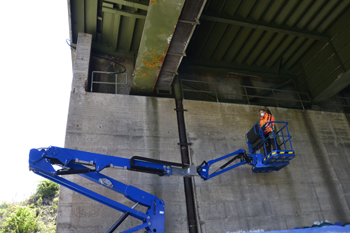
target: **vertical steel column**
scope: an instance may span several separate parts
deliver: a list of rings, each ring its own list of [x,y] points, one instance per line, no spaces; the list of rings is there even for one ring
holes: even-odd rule
[[[276,98],[275,94],[273,90],[271,90],[273,94],[277,107],[279,107],[278,102]]]
[[[337,57],[338,60],[341,67],[344,71],[345,73],[347,70],[344,65],[344,64],[340,58],[338,53],[337,52],[333,44],[332,39],[329,43],[334,53],[335,57]],[[344,47],[343,45],[342,48]]]
[[[115,94],[117,94],[118,80],[118,74],[115,74]]]
[[[174,89],[176,105],[176,110],[178,125],[179,136],[180,142],[179,144],[181,149],[181,160],[183,164],[190,164],[188,145],[186,133],[185,121],[184,116],[184,112],[182,100],[180,84],[177,76],[174,81]],[[186,201],[186,205],[188,221],[189,233],[197,233],[198,231],[197,216],[195,204],[193,187],[192,178],[188,177],[184,177],[184,185]]]
[[[245,86],[244,87],[245,93],[248,103],[249,106],[250,104],[249,97]]]
[[[297,92],[298,97],[303,109],[304,110],[305,110],[302,99],[301,98],[299,94],[299,92]]]
[[[309,81],[308,77],[303,66],[301,62],[300,61],[298,62],[300,66],[304,76],[304,79],[308,87],[309,91],[309,92],[312,96],[313,98],[313,90],[311,89],[311,85]]]

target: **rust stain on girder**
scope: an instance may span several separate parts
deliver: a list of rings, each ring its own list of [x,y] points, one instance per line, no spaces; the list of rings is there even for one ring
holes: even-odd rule
[[[155,52],[157,49],[155,48],[151,51],[153,52],[145,52],[141,58],[142,65],[140,68],[137,66],[135,66],[135,75],[139,75],[140,77],[147,78],[154,78],[154,74],[151,74],[153,73],[149,71],[160,70],[164,61],[166,53],[165,53],[162,55],[160,55]]]
[[[184,3],[184,0],[177,0],[167,1],[151,0],[147,15],[138,55],[135,63],[134,76],[132,83],[131,93],[136,94],[151,94],[154,90],[168,50]]]
[[[166,48],[164,52],[161,54],[159,54],[159,47],[156,46],[152,48],[150,52],[147,51],[142,55],[137,56],[141,58],[142,65],[141,67],[135,66],[134,76],[143,78],[143,80],[139,80],[138,85],[134,86],[133,88],[135,91],[140,90],[138,86],[142,86],[140,87],[146,86],[151,84],[152,88],[151,91],[153,92],[162,66],[164,62],[166,55],[170,45],[170,43],[169,43]],[[173,36],[175,29],[175,27],[172,32],[171,36]]]
[[[153,52],[149,53],[150,52],[146,52],[145,57],[147,57],[146,59],[142,58],[142,62],[145,67],[149,70],[154,69],[161,68],[161,64],[162,64],[165,58],[165,54],[163,55],[159,55]],[[152,50],[155,51],[155,50],[156,49]]]

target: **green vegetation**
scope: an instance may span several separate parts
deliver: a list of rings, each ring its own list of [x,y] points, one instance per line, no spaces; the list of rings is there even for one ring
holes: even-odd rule
[[[39,228],[39,224],[38,217],[36,217],[36,213],[34,209],[29,207],[30,206],[19,206],[15,208],[14,208],[13,212],[9,214],[9,217],[6,217],[2,232],[7,232],[11,233],[14,232],[18,233],[31,232],[36,232]]]
[[[0,205],[0,233],[55,233],[56,216],[58,205],[58,199],[59,185],[49,180],[44,180],[39,183],[35,194],[23,202],[17,203],[9,203],[5,202]]]
[[[47,198],[54,197],[56,193],[57,193],[59,189],[59,185],[58,184],[53,182],[49,180],[43,180],[43,181],[39,183],[37,188],[36,195],[40,196],[43,198]]]

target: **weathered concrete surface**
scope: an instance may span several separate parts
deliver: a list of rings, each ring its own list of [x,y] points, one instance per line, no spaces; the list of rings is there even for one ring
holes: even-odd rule
[[[177,145],[178,141],[176,119],[174,108],[174,100],[137,97],[86,92],[90,57],[89,48],[91,48],[91,36],[86,34],[79,34],[73,76],[72,88],[66,134],[65,147],[75,149],[129,158],[136,155],[177,162],[181,162]],[[57,232],[106,232],[122,214],[115,210],[91,200],[61,186],[60,193],[57,228]],[[166,225],[170,232],[186,232],[187,226],[186,210],[183,187],[182,177],[173,177],[166,179],[153,175],[134,172],[109,169],[105,174],[127,184],[132,185],[160,197],[167,203],[166,210]],[[133,204],[121,195],[93,183],[78,176],[68,176],[70,180],[81,185],[131,207]],[[129,217],[118,230],[128,229],[142,222]],[[135,208],[142,210],[143,206]],[[163,113],[168,113],[167,117]]]
[[[73,68],[72,94],[73,93],[82,94],[84,94],[88,87],[88,78],[89,72],[90,58],[91,50],[92,36],[91,34],[79,33],[78,35],[78,39],[76,51]]]
[[[349,192],[350,184],[349,180],[350,136],[349,123],[344,114],[310,111],[305,111],[277,108],[270,108],[276,119],[289,122],[289,127],[296,156],[290,165],[280,171],[267,174],[253,174],[249,166],[242,166],[211,180],[203,181],[199,178],[195,178],[196,195],[202,232],[230,232],[254,230],[271,230],[290,229],[295,227],[310,226],[316,221],[344,222],[349,221],[350,213],[349,209],[350,199]],[[192,144],[191,151],[191,156],[195,165],[241,148],[248,149],[244,140],[245,134],[259,118],[258,111],[261,107],[230,104],[193,101],[184,101],[184,107],[189,110],[185,114],[189,140]]]
[[[280,171],[267,174],[253,174],[249,165],[240,167],[207,181],[195,178],[195,196],[202,233],[221,233],[254,230],[278,230],[311,225],[316,221],[347,222],[350,218],[350,183],[349,179],[350,137],[349,122],[344,114],[310,111],[303,111],[279,108],[270,108],[277,120],[288,121],[296,157],[290,165]],[[171,161],[180,162],[180,152],[178,146],[178,134],[174,100],[148,97],[91,93],[85,92],[89,54],[79,55],[79,40],[76,58],[82,58],[75,65],[67,128],[65,147],[75,149],[129,158],[135,155]],[[209,160],[240,149],[248,149],[243,137],[246,133],[259,118],[258,111],[260,107],[252,106],[184,100],[184,105],[188,139],[192,144],[190,151],[193,163],[198,165],[204,160]],[[136,186],[165,200],[165,224],[167,233],[188,233],[183,181],[181,177],[159,177],[155,175],[110,169],[105,174],[127,184]],[[60,193],[57,227],[58,233],[106,232],[121,215],[121,213],[62,187]],[[69,176],[71,180],[129,206],[133,205],[122,196],[77,176]],[[118,230],[125,230],[140,222],[129,217]]]
[[[254,174],[248,165],[237,168],[211,180],[203,181],[199,178],[195,177],[195,187],[201,232],[233,232],[241,230],[270,230],[289,229],[299,226],[311,225],[316,221],[345,222],[349,220],[350,188],[349,174],[350,136],[349,122],[343,114],[275,108],[270,108],[277,120],[288,121],[295,151],[297,156],[290,165],[280,171],[267,174]],[[76,149],[130,158],[135,155],[180,162],[174,100],[147,97],[86,93],[83,99],[72,96],[67,129],[66,147]],[[194,164],[199,164],[204,160],[209,160],[241,148],[247,148],[244,138],[245,134],[257,120],[260,107],[184,100],[184,107],[188,110],[185,114],[189,140],[192,144],[191,155]],[[166,232],[187,232],[185,203],[182,178],[176,177],[159,177],[154,175],[125,171],[107,170],[106,174],[119,180],[147,191],[165,200],[166,206]],[[60,198],[57,232],[105,232],[121,214],[114,210],[62,188]],[[74,181],[130,206],[131,204],[119,195],[82,179],[74,178]],[[130,219],[122,225],[124,230],[139,222]]]
[[[129,158],[136,155],[170,161],[180,162],[179,150],[177,145],[178,141],[174,101],[167,99],[156,99],[140,97],[94,93],[86,93],[84,99],[78,98],[72,98],[68,121],[65,147],[98,153]],[[182,177],[163,178],[155,175],[119,170],[109,169],[105,174],[122,182],[139,188],[162,198],[166,204],[166,225],[170,232],[186,232],[186,208],[185,204]],[[88,199],[78,194],[73,194],[71,191],[61,188],[57,232],[106,232],[121,215],[120,212]],[[74,177],[73,181],[131,207],[132,203],[122,196],[82,178]],[[130,218],[122,224],[121,229],[127,229],[141,222]],[[164,118],[164,112],[169,114]]]

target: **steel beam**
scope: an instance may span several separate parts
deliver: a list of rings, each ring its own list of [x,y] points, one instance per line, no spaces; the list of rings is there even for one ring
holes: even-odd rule
[[[211,73],[221,75],[225,75],[229,74],[243,76],[248,76],[257,77],[265,79],[276,79],[281,81],[295,78],[295,75],[291,72],[281,67],[278,74],[276,73],[274,69],[265,67],[259,67],[255,65],[250,66],[246,64],[238,64],[237,62],[229,63],[219,63],[221,62],[191,60],[188,59],[183,61],[179,71],[180,74],[186,72]]]
[[[86,14],[85,21],[86,26],[85,24],[86,33],[92,34],[93,38],[93,41],[96,41],[97,20],[98,2],[98,0],[86,0],[85,3],[85,10]]]
[[[166,89],[171,90],[171,86],[179,68],[183,58],[185,55],[188,46],[196,27],[199,23],[198,19],[202,12],[206,2],[206,0],[192,0],[190,1],[186,1],[180,17],[170,45],[160,73],[158,77],[158,80],[155,88],[158,90],[161,89]]]
[[[184,0],[161,1],[157,0],[151,0],[148,10],[138,54],[135,65],[133,82],[131,89],[131,93],[146,94],[144,95],[151,94],[154,90],[155,86],[167,52],[180,15],[184,4]]]
[[[102,12],[106,12],[110,13],[117,14],[128,17],[138,18],[141,19],[145,19],[146,17],[146,15],[137,13],[130,12],[122,10],[113,9],[106,7],[102,7]]]
[[[77,43],[78,35],[78,33],[85,33],[85,1],[69,1],[71,12],[71,23],[72,37],[71,42],[73,43]]]
[[[93,43],[92,46],[93,51],[98,53],[112,55],[112,56],[123,57],[128,58],[134,60],[136,55],[134,55],[136,54],[131,52],[119,51],[111,50],[111,48],[107,46],[95,43]]]
[[[114,49],[115,52],[118,48],[118,44],[119,34],[121,19],[121,15],[119,14],[115,14],[114,17],[113,28],[111,42],[112,46]]]
[[[348,71],[342,74],[339,74],[337,79],[335,79],[332,83],[313,99],[312,103],[319,103],[331,97],[332,97],[341,91],[349,85],[350,85],[350,70],[348,70]]]
[[[135,28],[136,18],[132,17],[128,19],[128,27],[126,31],[125,35],[127,39],[124,41],[127,42],[123,45],[125,46],[124,49],[128,52],[132,51],[131,50],[131,49],[133,38]]]
[[[247,97],[249,102],[253,100],[261,98],[259,97],[262,96],[266,96],[272,94],[270,93],[274,94],[273,90],[280,89],[284,86],[292,82],[292,80],[294,81],[295,79],[291,79],[287,80],[287,81],[277,85],[269,89],[272,89],[270,90],[264,90],[253,95],[255,95],[255,96],[250,98],[247,94]],[[277,105],[278,107],[278,104]]]
[[[110,2],[123,5],[129,7],[145,10],[147,11],[148,9],[148,5],[146,4],[146,0],[143,4],[143,2],[134,2],[122,0],[108,0],[108,2]]]
[[[242,20],[237,18],[223,17],[218,15],[212,14],[210,15],[203,15],[201,16],[201,20],[205,20],[214,22],[223,23],[249,28],[258,29],[279,33],[280,33],[302,37],[318,40],[327,41],[331,40],[329,39],[331,38],[327,36],[322,34],[316,33],[310,31],[302,30],[295,28],[289,28],[276,25],[272,26],[270,25],[272,24],[268,24],[261,22],[256,22],[252,20]]]
[[[183,100],[181,93],[181,89],[180,85],[179,78],[177,78],[174,83],[174,91],[175,95],[176,111],[178,126],[179,137],[180,143],[179,143],[181,154],[181,158],[182,164],[191,164],[189,153],[189,144],[187,140],[185,119],[184,115]],[[186,198],[186,204],[188,224],[188,228],[190,233],[197,233],[198,231],[197,213],[196,209],[194,196],[193,177],[184,177],[184,186]]]

